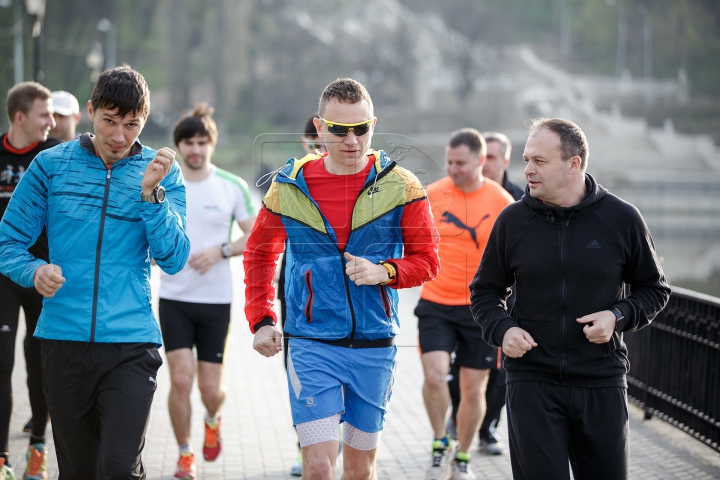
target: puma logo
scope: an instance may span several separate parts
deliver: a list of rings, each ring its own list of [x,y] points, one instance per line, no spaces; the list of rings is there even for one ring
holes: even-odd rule
[[[477,237],[476,230],[483,222],[485,220],[489,218],[489,214],[486,214],[475,227],[470,227],[466,225],[457,217],[451,213],[447,212],[442,212],[442,216],[446,224],[450,223],[463,230],[467,231],[470,235],[476,246],[476,249],[479,249],[479,245],[477,241]]]

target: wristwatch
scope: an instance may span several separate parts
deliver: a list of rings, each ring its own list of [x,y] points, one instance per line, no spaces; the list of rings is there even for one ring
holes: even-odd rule
[[[397,272],[393,264],[387,262],[381,261],[378,263],[383,266],[386,270],[388,274],[388,280],[384,282],[381,282],[380,285],[386,285],[394,281],[397,275]]]
[[[145,195],[141,193],[141,201],[146,202],[157,204],[163,203],[166,197],[166,193],[163,186],[157,186],[154,190],[150,195]]]
[[[615,316],[616,318],[616,330],[620,321],[624,319],[624,315],[622,313],[618,308],[615,307],[610,310]]]
[[[231,243],[223,243],[221,247],[221,251],[223,258],[228,258],[232,256],[234,252],[234,249]]]

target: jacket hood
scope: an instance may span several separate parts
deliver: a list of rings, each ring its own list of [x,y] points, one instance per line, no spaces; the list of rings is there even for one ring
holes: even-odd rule
[[[571,207],[550,206],[531,196],[529,192],[529,185],[525,189],[525,194],[521,200],[532,209],[536,215],[551,223],[555,223],[555,221],[562,217],[567,218],[568,221],[575,221],[591,211],[600,200],[608,194],[608,190],[596,182],[596,181],[590,174],[585,173],[585,184],[587,193],[580,203]]]

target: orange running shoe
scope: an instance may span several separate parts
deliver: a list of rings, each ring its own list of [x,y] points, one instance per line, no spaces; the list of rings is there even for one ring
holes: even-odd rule
[[[221,418],[218,414],[218,419],[214,426],[205,422],[205,440],[203,448],[203,455],[205,460],[209,462],[216,460],[220,453],[222,447],[221,443],[220,428]]]
[[[37,443],[29,445],[26,455],[27,467],[22,480],[47,480],[46,459],[46,453],[45,445],[41,443]]]
[[[196,477],[196,469],[194,453],[189,451],[186,451],[181,454],[177,464],[177,469],[174,477],[179,479],[186,480],[194,480]]]

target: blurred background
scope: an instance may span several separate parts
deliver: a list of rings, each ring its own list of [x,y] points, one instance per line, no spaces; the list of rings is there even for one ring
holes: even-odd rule
[[[384,148],[427,183],[443,176],[443,148],[451,131],[463,127],[505,132],[514,143],[509,179],[523,186],[522,155],[528,125],[535,116],[562,117],[575,121],[586,131],[590,146],[589,170],[605,187],[639,207],[650,227],[671,283],[720,297],[720,4],[719,0],[369,0],[358,2],[327,0],[0,0],[0,88],[4,110],[5,92],[17,81],[36,79],[53,90],[68,90],[84,104],[89,98],[94,81],[102,70],[126,63],[143,73],[152,90],[152,112],[140,140],[153,147],[171,145],[170,130],[182,112],[202,100],[214,105],[221,138],[213,161],[254,183],[264,164],[273,170],[301,152],[298,134],[316,105],[323,87],[336,78],[350,76],[368,86],[379,121],[374,146]],[[84,112],[81,132],[91,129]],[[0,127],[5,132],[9,121],[2,115]]]

